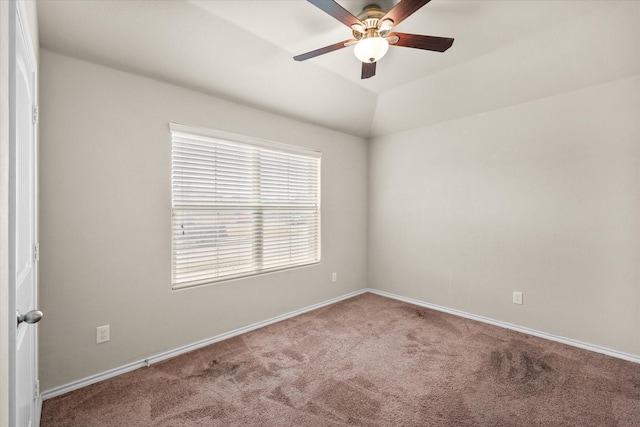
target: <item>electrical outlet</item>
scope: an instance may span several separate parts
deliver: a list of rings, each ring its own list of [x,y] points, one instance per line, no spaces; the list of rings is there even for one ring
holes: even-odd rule
[[[516,304],[522,305],[523,303],[523,296],[522,292],[514,291],[513,294],[513,303]]]
[[[103,325],[105,326],[100,326],[96,328],[96,343],[98,344],[110,341],[110,325]]]
[[[333,283],[337,282],[337,272],[333,272],[335,273],[332,273],[332,282],[335,282]]]

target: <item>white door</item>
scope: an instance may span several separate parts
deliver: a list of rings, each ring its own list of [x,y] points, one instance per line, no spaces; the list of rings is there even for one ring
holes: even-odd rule
[[[35,103],[35,61],[23,4],[12,2],[13,6],[11,12],[15,21],[13,39],[15,47],[12,68],[10,113],[11,117],[10,130],[10,220],[10,227],[13,232],[10,238],[10,259],[14,264],[10,269],[15,288],[15,300],[17,312],[15,343],[13,347],[15,367],[13,390],[14,413],[15,427],[35,427],[39,413],[37,378],[37,327],[33,324],[41,318],[41,313],[35,311],[36,301],[36,207],[35,190],[36,182],[36,155],[35,134],[36,130]]]

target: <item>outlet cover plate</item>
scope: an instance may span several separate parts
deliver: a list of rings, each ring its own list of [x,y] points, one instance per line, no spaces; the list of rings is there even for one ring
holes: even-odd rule
[[[514,291],[513,294],[513,303],[516,304],[522,305],[523,303],[523,296],[522,292],[516,291]]]
[[[98,344],[102,343],[107,342],[110,340],[110,325],[103,325],[105,326],[100,326],[96,328],[96,343]]]

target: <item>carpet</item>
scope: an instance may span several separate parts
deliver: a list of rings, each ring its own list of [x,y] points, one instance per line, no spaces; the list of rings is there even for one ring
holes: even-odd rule
[[[221,426],[621,426],[640,426],[640,365],[372,294],[367,293],[337,303],[75,391],[44,401],[41,427],[155,426],[160,427]]]

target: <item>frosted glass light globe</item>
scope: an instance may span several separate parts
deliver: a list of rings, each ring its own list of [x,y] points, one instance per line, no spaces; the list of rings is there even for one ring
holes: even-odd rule
[[[389,44],[387,40],[381,37],[370,37],[361,40],[355,45],[354,52],[355,56],[361,61],[367,63],[372,63],[377,61],[385,55],[389,48]]]

